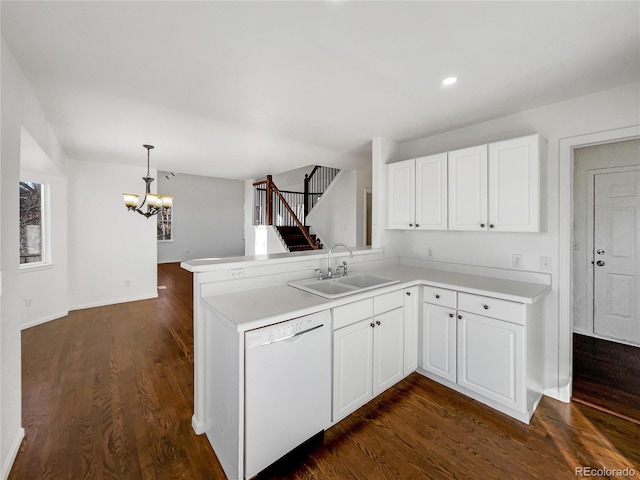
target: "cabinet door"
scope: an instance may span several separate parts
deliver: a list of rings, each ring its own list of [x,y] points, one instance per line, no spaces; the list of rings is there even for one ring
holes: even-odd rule
[[[405,289],[404,308],[404,377],[417,369],[418,363],[419,326],[418,319],[418,286]]]
[[[416,190],[416,202],[415,225],[417,229],[432,230],[446,230],[448,222],[447,213],[447,153],[443,153],[419,158],[415,160]]]
[[[372,384],[373,374],[372,370],[373,360],[373,329],[371,325],[374,320],[368,319],[340,329],[333,332],[333,399],[332,420],[336,421],[350,413],[371,399],[373,395]]]
[[[403,350],[404,334],[403,330],[404,318],[404,309],[402,307],[374,317],[375,324],[374,335],[373,382],[373,389],[374,395],[379,394],[402,379],[404,360]]]
[[[521,412],[525,412],[526,402],[525,396],[524,353],[524,326],[464,312],[458,312],[458,367],[457,378],[458,384],[499,403]]]
[[[420,364],[421,368],[456,383],[456,345],[457,341],[456,334],[456,310],[431,304],[424,302],[421,330],[421,357]]]
[[[388,165],[388,216],[388,228],[393,229],[413,229],[415,224],[415,160],[407,160]]]
[[[539,154],[540,134],[489,144],[489,230],[505,231],[536,232],[540,230],[540,217],[539,213],[540,193],[540,167]]]
[[[448,152],[448,200],[449,230],[486,230],[488,214],[487,209],[487,145]]]

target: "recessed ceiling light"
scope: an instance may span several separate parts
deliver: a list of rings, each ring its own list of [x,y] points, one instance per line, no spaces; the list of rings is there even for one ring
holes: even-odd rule
[[[457,82],[457,78],[455,77],[448,77],[441,81],[441,83],[445,86],[449,86],[452,85]]]

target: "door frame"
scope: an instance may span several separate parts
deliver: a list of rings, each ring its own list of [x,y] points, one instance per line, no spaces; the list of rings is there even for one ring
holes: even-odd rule
[[[373,221],[373,197],[372,188],[365,186],[363,196],[364,202],[364,206],[363,210],[364,214],[364,221],[363,242],[364,246],[372,246],[373,240],[373,229],[372,225]],[[371,206],[371,221],[369,221],[367,205],[367,198],[370,194],[372,199]],[[371,231],[371,243],[367,244],[367,234],[370,229]]]
[[[640,166],[622,166],[620,167],[611,167],[599,169],[588,170],[587,175],[589,188],[587,191],[587,200],[586,204],[587,218],[586,231],[587,235],[586,242],[586,251],[593,257],[594,244],[595,190],[595,176],[600,174],[621,173],[635,171],[640,171]],[[594,334],[594,313],[593,309],[594,293],[594,272],[593,268],[591,274],[586,276],[586,284],[587,302],[586,306],[587,324],[590,336],[620,343],[623,343],[634,346],[639,345],[619,340],[614,340]]]
[[[640,138],[640,124],[623,128],[559,139],[558,146],[559,173],[558,178],[559,221],[558,270],[558,329],[557,388],[547,389],[546,393],[564,402],[570,402],[572,388],[573,364],[572,332],[573,328],[573,316],[572,299],[573,295],[572,274],[573,220],[573,196],[574,150],[577,148]]]

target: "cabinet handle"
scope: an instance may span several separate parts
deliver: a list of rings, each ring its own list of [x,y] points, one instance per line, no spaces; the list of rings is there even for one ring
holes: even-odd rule
[[[411,292],[406,292],[406,295],[409,296],[411,295]]]
[[[451,312],[449,315],[450,318],[453,318],[454,316],[453,312],[452,314]]]
[[[436,294],[435,297],[437,299],[441,298],[440,297],[440,295]]]
[[[419,227],[419,223],[418,225],[417,222],[415,226],[418,227]]]
[[[414,225],[411,223],[408,225],[411,227]]]
[[[376,325],[380,326],[381,324],[382,323],[378,320],[374,323],[376,323]]]
[[[372,322],[370,325],[371,328],[375,328],[375,323]]]
[[[491,224],[488,226],[492,229],[495,227],[493,226],[495,225]]]
[[[462,315],[458,315],[457,317],[458,319],[462,319]]]
[[[486,310],[490,309],[489,308],[489,306],[485,304],[484,306],[483,304],[483,308]]]
[[[486,226],[484,225],[486,224],[482,223],[479,225],[483,228]]]

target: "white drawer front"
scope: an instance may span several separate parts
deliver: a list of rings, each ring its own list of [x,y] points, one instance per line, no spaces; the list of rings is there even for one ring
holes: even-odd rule
[[[456,302],[456,291],[440,288],[428,286],[423,286],[423,301],[433,304],[455,309],[457,305]]]
[[[502,320],[521,325],[524,325],[525,311],[525,304],[483,296],[464,293],[458,293],[458,310],[477,314]]]
[[[373,316],[373,298],[369,298],[345,305],[333,308],[333,326],[334,330],[350,325],[359,321]]]
[[[375,316],[385,312],[404,306],[404,289],[380,295],[374,297],[374,304],[373,308]]]

